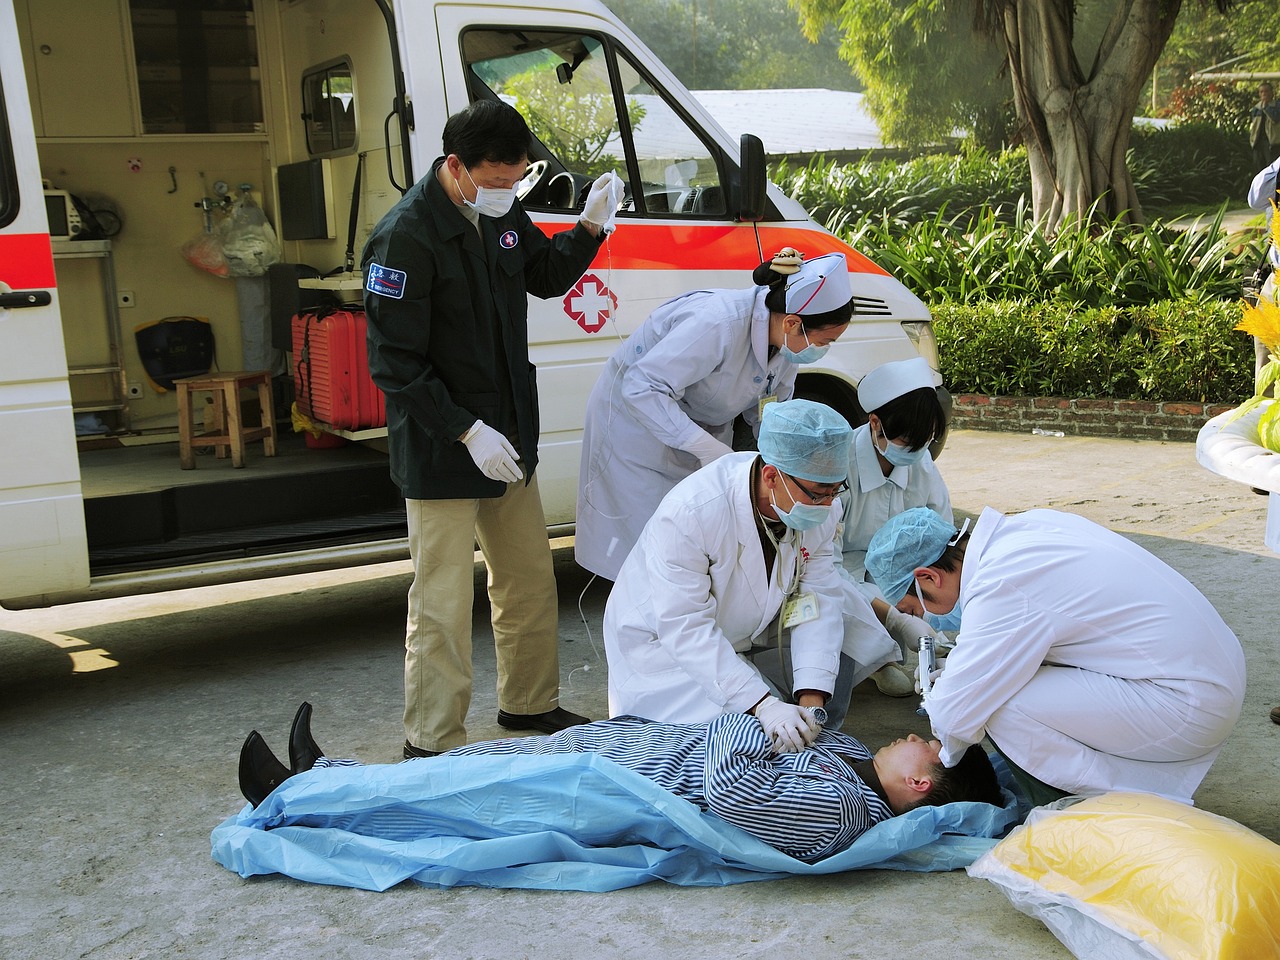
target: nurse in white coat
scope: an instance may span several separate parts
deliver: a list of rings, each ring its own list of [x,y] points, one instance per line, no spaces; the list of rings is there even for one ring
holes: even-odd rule
[[[846,329],[852,314],[852,294],[843,253],[805,260],[788,248],[754,272],[756,287],[740,290],[705,290],[688,293],[659,307],[614,353],[595,384],[587,406],[576,516],[575,558],[580,565],[597,575],[613,581],[644,525],[668,491],[684,478],[732,450],[733,421],[741,413],[758,435],[760,411],[769,401],[791,398],[798,364],[815,362]]]
[[[842,499],[844,510],[835,556],[851,588],[872,604],[883,600],[880,591],[865,574],[864,557],[871,538],[890,518],[912,507],[929,507],[950,523],[952,514],[949,492],[929,452],[929,444],[946,430],[945,414],[937,395],[935,373],[923,357],[881,364],[863,377],[858,386],[858,402],[868,416],[867,422],[854,431],[849,478],[851,489]],[[898,663],[887,663],[870,676],[881,693],[891,696],[908,696],[914,693],[913,677]],[[917,649],[922,631],[918,622],[899,625],[891,612],[888,625],[904,659],[908,649]],[[945,629],[945,622],[933,625]]]
[[[924,702],[947,767],[985,735],[1018,770],[1014,771],[1037,803],[1058,792],[1087,795],[1111,791],[1148,791],[1188,803],[1241,713],[1245,679],[1244,655],[1239,642],[1207,599],[1176,571],[1125,538],[1078,516],[1044,509],[1007,517],[987,507],[966,537],[932,511],[920,507],[896,516],[871,540],[866,566],[889,601],[938,614],[956,611],[962,619],[956,645]]]
[[[774,743],[802,746],[816,735],[821,719],[808,708],[822,707],[833,690],[843,638],[841,583],[831,554],[839,508],[833,509],[846,476],[851,430],[842,416],[824,405],[801,399],[766,406],[759,441],[760,452],[727,453],[677,485],[662,501],[625,562],[607,602],[604,623],[610,715],[632,714],[664,722],[702,722],[730,712],[750,712],[788,734]],[[752,659],[778,646],[770,627],[785,603],[790,640],[790,670],[766,677]]]

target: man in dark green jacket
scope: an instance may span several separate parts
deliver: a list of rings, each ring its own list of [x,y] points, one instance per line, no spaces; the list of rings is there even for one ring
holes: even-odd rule
[[[414,578],[408,597],[405,682],[405,757],[435,754],[466,743],[465,718],[470,703],[473,541],[479,543],[487,563],[498,672],[499,722],[503,727],[552,732],[587,720],[558,706],[558,611],[551,553],[537,484],[538,402],[535,371],[528,359],[526,294],[547,298],[565,293],[594,259],[613,209],[614,175],[605,174],[592,186],[580,223],[548,240],[515,201],[515,190],[525,172],[531,136],[523,117],[507,104],[485,99],[448,119],[443,136],[444,157],[381,219],[363,253],[370,372],[386,396],[391,474],[405,496]]]

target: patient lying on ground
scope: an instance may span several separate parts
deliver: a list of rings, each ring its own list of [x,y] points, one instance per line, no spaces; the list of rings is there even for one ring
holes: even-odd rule
[[[872,753],[859,741],[842,733],[822,729],[806,750],[779,754],[754,716],[732,713],[703,724],[661,724],[634,717],[620,717],[570,728],[554,735],[505,739],[464,746],[441,756],[450,758],[508,756],[541,757],[592,753],[634,771],[669,792],[738,827],[795,859],[813,863],[846,849],[873,825],[921,806],[969,800],[999,806],[1004,802],[995,773],[982,748],[972,746],[957,766],[945,769],[938,760],[939,744],[911,734]],[[384,768],[328,758],[310,735],[311,706],[304,703],[297,713],[290,736],[288,768],[276,758],[256,730],[247,737],[240,755],[240,787],[249,802],[257,808],[284,781],[299,777],[350,779],[352,785]],[[560,804],[533,795],[520,811],[519,831],[558,830],[574,801],[573,787],[566,783]],[[382,805],[377,820],[380,837],[412,833],[422,814],[394,803]],[[271,811],[284,824],[307,826],[306,820],[290,819],[287,797],[281,809]],[[420,766],[425,780],[440,758],[421,758],[404,762]],[[335,809],[322,814],[326,825],[342,818],[347,809]],[[503,833],[515,824],[493,823],[494,833]],[[308,805],[306,816],[318,823],[316,806]]]

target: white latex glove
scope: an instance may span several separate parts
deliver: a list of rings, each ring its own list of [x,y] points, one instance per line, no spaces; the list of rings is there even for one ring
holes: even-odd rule
[[[606,172],[595,181],[590,189],[586,199],[581,219],[598,227],[605,233],[612,232],[615,226],[614,221],[617,210],[622,201],[624,192],[623,181],[616,173]]]
[[[505,482],[516,482],[524,478],[517,464],[518,453],[508,439],[499,432],[478,419],[463,436],[462,440],[476,465],[487,478]]]
[[[917,694],[924,695],[926,691],[922,678],[921,672],[921,664],[917,663],[915,670],[915,690]],[[930,692],[943,672],[943,667],[940,663],[936,668],[929,672],[929,688]]]
[[[685,448],[692,454],[697,457],[701,466],[705,466],[725,455],[733,452],[732,448],[705,432],[700,432],[699,436]]]
[[[821,728],[812,711],[794,704],[786,703],[771,695],[755,707],[754,712],[772,743],[776,753],[796,753],[802,751],[815,740]]]
[[[937,637],[936,632],[921,618],[903,612],[890,605],[883,624],[890,636],[904,649],[918,651],[921,636]]]

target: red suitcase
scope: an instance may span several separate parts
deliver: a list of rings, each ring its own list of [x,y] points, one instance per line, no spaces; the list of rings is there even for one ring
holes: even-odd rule
[[[292,338],[296,402],[301,413],[315,421],[341,429],[354,430],[386,426],[385,397],[371,379],[368,368],[366,337],[367,320],[364,311],[341,309],[299,314],[292,317]]]

